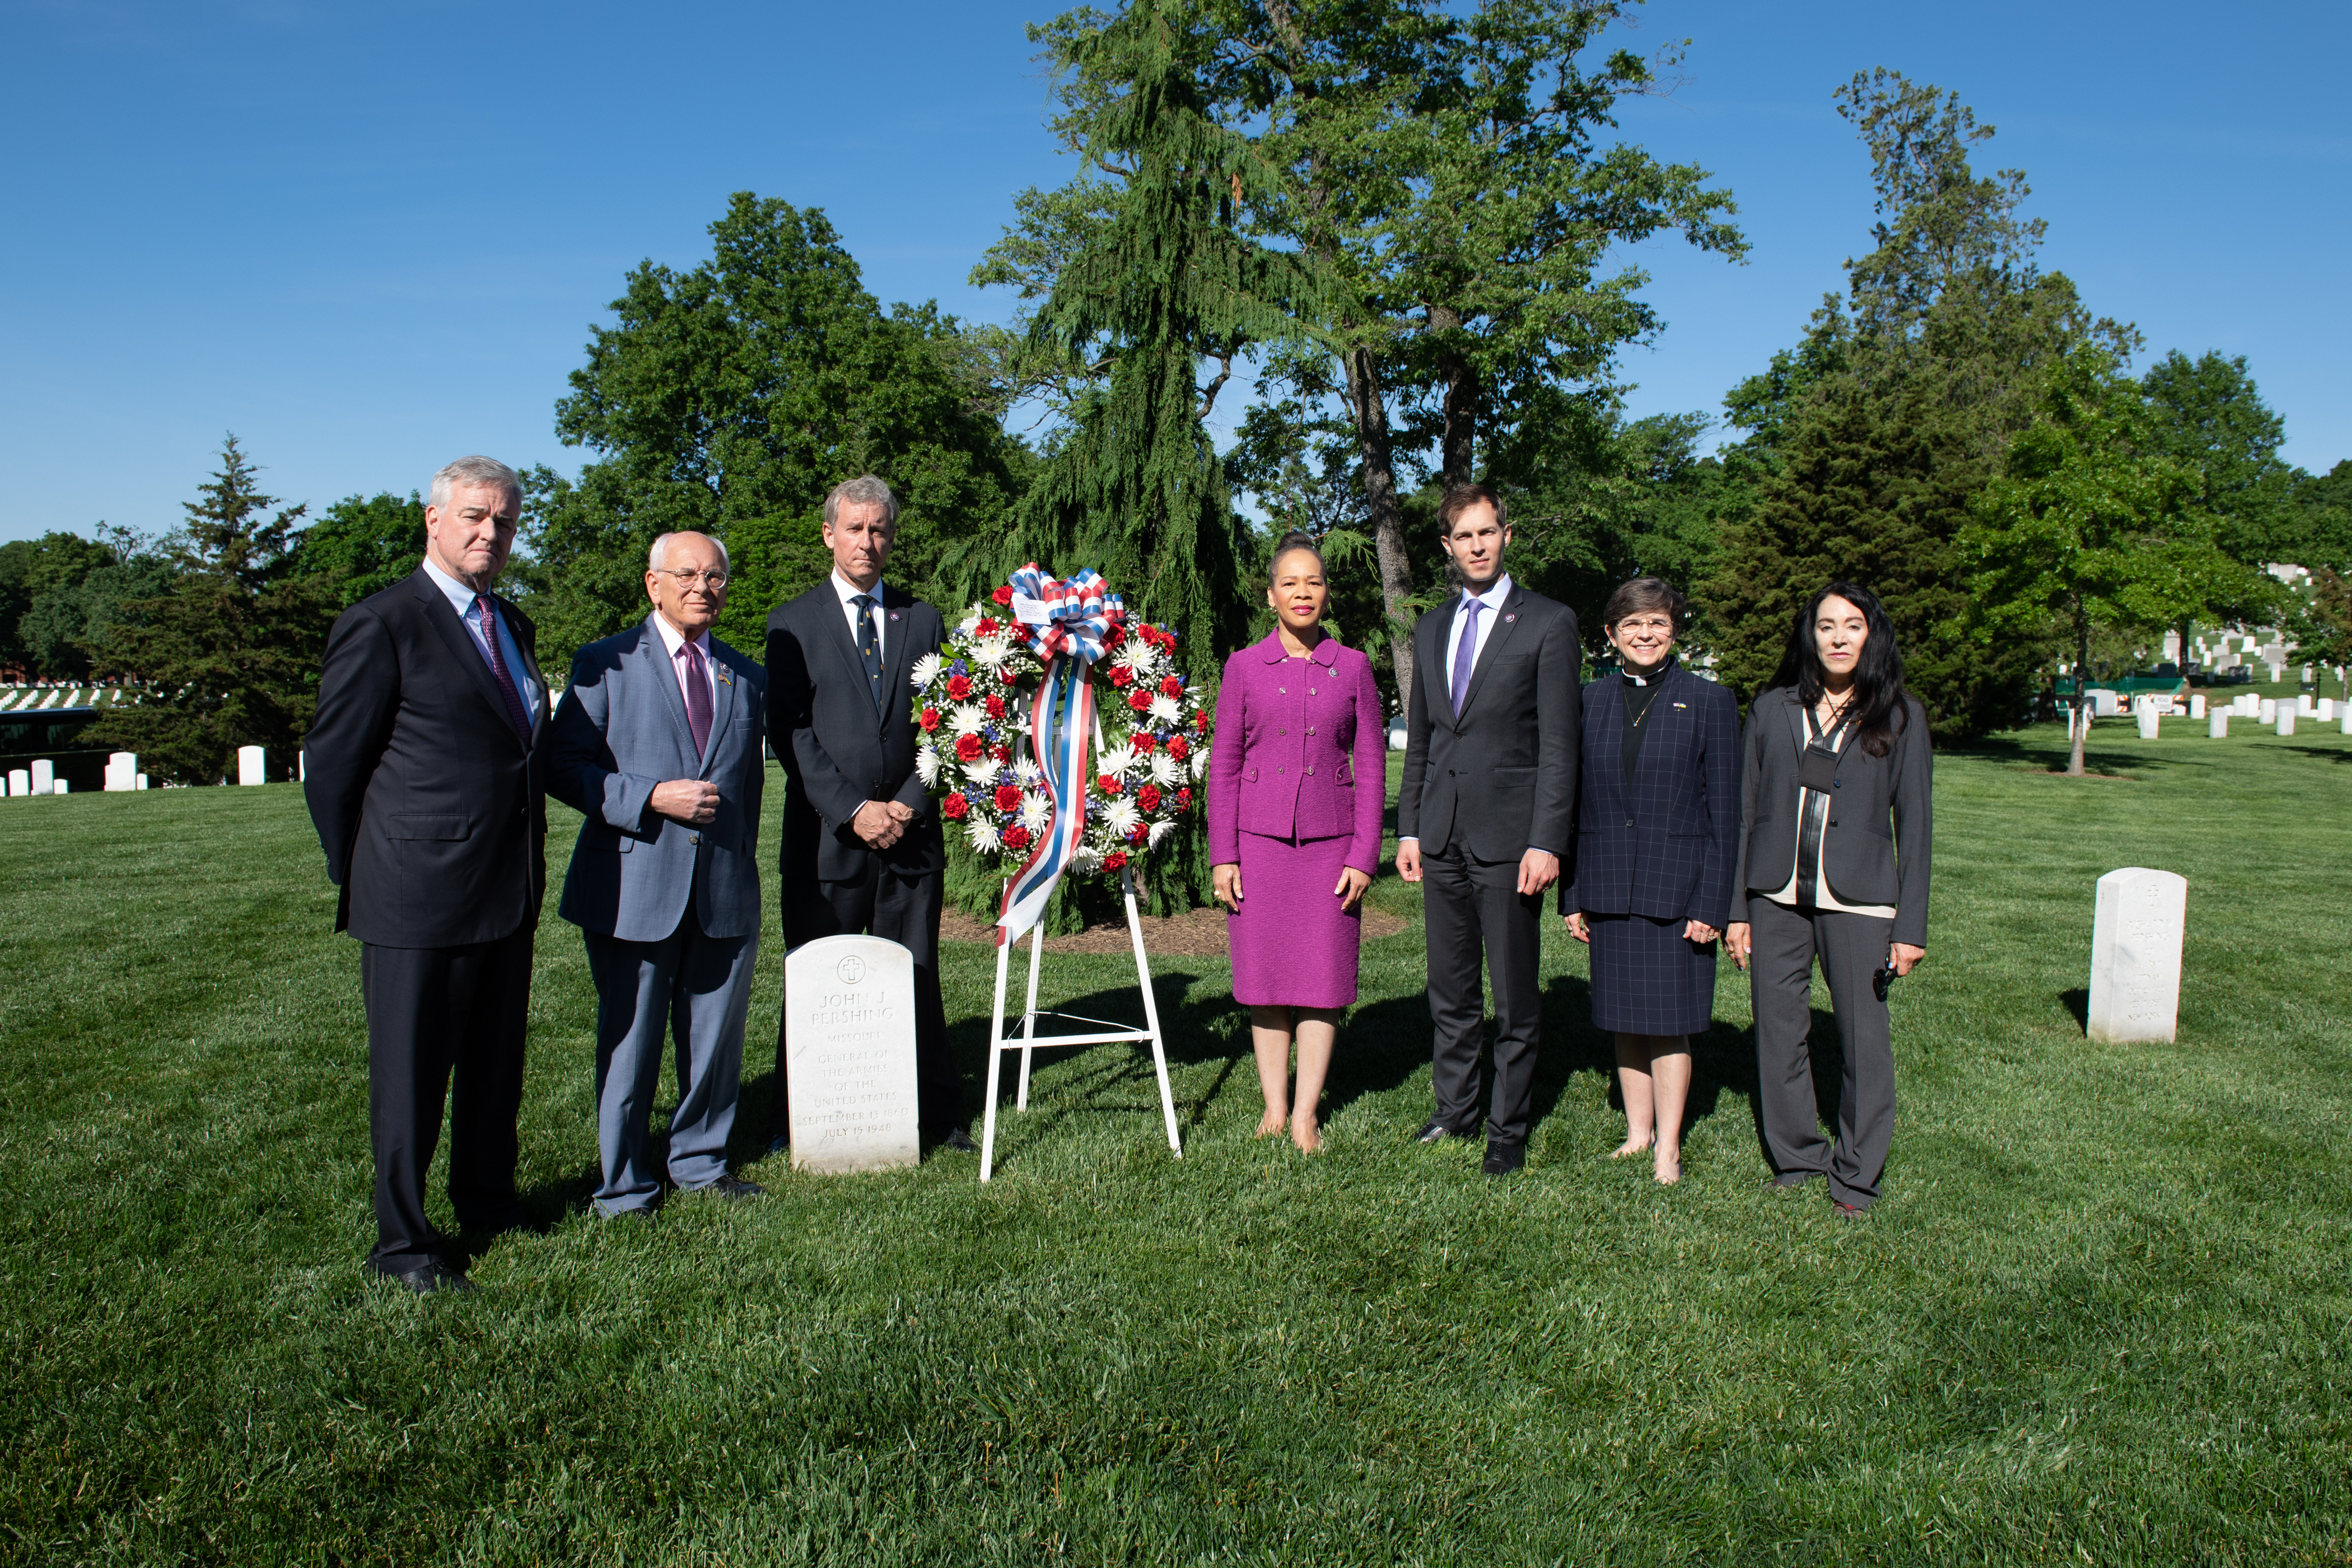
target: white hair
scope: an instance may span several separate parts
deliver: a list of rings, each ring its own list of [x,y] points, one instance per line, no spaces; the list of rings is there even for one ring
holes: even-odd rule
[[[724,542],[710,535],[692,531],[676,531],[660,534],[653,541],[648,552],[647,570],[662,570],[669,542],[678,539],[700,539],[717,548],[721,556],[721,571],[732,573],[728,553]]]
[[[448,506],[451,490],[458,485],[501,485],[520,500],[523,488],[519,475],[509,466],[485,456],[475,455],[461,458],[446,465],[435,473],[430,483],[427,503],[438,509]]]
[[[840,507],[845,503],[854,505],[878,505],[885,509],[887,523],[894,527],[898,514],[898,503],[887,483],[877,477],[868,474],[838,484],[826,497],[823,510],[824,521],[828,527],[836,522]]]

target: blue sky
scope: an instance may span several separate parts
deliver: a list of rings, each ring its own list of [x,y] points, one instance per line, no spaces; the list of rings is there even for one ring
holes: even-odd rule
[[[1064,177],[1042,120],[1047,100],[1022,26],[1056,7],[988,0],[906,5],[320,3],[307,0],[0,0],[0,118],[11,154],[0,169],[1,540],[109,521],[151,531],[171,527],[231,429],[289,500],[419,487],[439,463],[467,450],[572,469],[584,455],[555,440],[551,410],[594,322],[641,258],[690,266],[731,190],[824,207],[884,300],[935,299],[961,315],[1003,319],[1011,303],[962,281],[1023,185]],[[1855,69],[1884,64],[1959,92],[1999,132],[1990,162],[2025,169],[2051,233],[2043,261],[2074,276],[2095,310],[2138,323],[2150,348],[2243,353],[2289,429],[2288,458],[2317,470],[2352,454],[2352,386],[2344,374],[2352,136],[2341,114],[2352,6],[1980,3],[1968,7],[1653,0],[1632,39],[1641,48],[1691,38],[1681,91],[1626,108],[1624,137],[1709,169],[1737,195],[1754,256],[1742,267],[1659,242],[1636,251],[1667,328],[1622,363],[1635,412],[1717,408],[1723,391],[1791,341],[1871,222],[1865,158],[1829,97]]]

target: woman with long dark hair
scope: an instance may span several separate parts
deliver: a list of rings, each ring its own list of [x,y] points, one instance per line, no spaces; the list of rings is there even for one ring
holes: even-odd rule
[[[1903,687],[1903,664],[1895,631],[1875,595],[1841,581],[1816,592],[1796,620],[1775,680],[1752,703],[1744,746],[1742,829],[1727,946],[1750,974],[1759,1066],[1759,1110],[1777,1186],[1790,1189],[1824,1174],[1839,1213],[1859,1215],[1877,1199],[1896,1108],[1886,988],[1925,957],[1932,835],[1931,761],[1925,710]],[[1821,1132],[1808,1048],[1811,975],[1817,958],[1828,983],[1844,1062],[1835,1144]]]
[[[1665,1185],[1681,1180],[1681,1129],[1693,1069],[1688,1037],[1709,1027],[1716,986],[1716,942],[1727,921],[1738,838],[1740,737],[1737,700],[1731,691],[1679,666],[1673,648],[1689,614],[1685,596],[1658,577],[1642,577],[1618,586],[1602,611],[1603,630],[1623,663],[1584,689],[1579,813],[1571,874],[1563,883],[1559,904],[1571,934],[1591,945],[1591,1022],[1613,1035],[1628,1131],[1616,1159],[1653,1152],[1653,1176]]]

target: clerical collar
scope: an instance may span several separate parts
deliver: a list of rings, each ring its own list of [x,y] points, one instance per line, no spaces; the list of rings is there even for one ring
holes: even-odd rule
[[[1634,674],[1630,666],[1621,665],[1620,671],[1623,679],[1628,684],[1637,687],[1646,687],[1664,679],[1675,668],[1676,656],[1670,652],[1651,676],[1644,677]]]

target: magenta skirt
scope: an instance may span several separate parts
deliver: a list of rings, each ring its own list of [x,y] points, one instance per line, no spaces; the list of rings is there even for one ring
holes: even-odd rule
[[[1357,997],[1361,910],[1343,911],[1334,889],[1345,868],[1349,837],[1343,836],[1298,842],[1244,832],[1240,835],[1239,861],[1244,897],[1240,910],[1228,916],[1234,999],[1242,1005],[1336,1008],[1350,1005]]]

